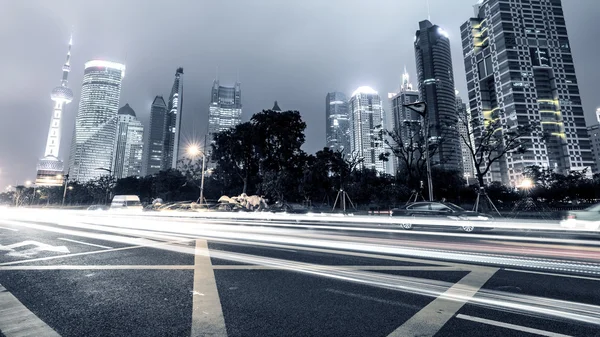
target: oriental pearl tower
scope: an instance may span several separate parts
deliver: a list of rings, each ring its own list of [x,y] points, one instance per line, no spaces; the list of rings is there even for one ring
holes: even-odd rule
[[[73,100],[73,91],[67,86],[68,82],[68,75],[70,71],[70,62],[72,42],[72,35],[69,41],[67,57],[62,69],[63,71],[61,85],[54,88],[51,93],[51,98],[54,102],[54,107],[51,120],[45,150],[44,157],[39,160],[37,167],[36,185],[41,186],[59,186],[63,184],[63,172],[64,166],[63,161],[58,158],[61,136],[61,122],[64,106]]]

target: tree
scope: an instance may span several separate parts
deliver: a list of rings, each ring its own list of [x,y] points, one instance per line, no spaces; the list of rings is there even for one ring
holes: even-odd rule
[[[475,167],[477,179],[480,187],[484,187],[484,177],[489,172],[493,164],[497,162],[509,153],[523,153],[527,152],[526,143],[522,136],[530,135],[536,128],[532,124],[523,125],[503,123],[497,112],[492,112],[483,117],[480,116],[473,118],[467,115],[459,115],[459,122],[467,131],[460,134],[462,142],[468,150]]]
[[[219,133],[215,135],[212,147],[211,159],[218,164],[216,170],[218,176],[231,185],[237,185],[234,183],[240,179],[243,185],[240,192],[244,193],[248,193],[248,189],[252,179],[258,175],[259,156],[257,152],[257,146],[259,146],[259,141],[255,124],[248,122],[236,125],[232,130],[230,129]]]

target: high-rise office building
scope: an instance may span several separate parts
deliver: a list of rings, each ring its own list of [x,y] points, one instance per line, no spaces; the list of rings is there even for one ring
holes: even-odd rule
[[[596,122],[590,126],[587,127],[588,134],[590,141],[590,145],[592,150],[592,154],[594,159],[594,164],[592,167],[591,172],[594,174],[600,173],[600,108],[597,108],[596,113]]]
[[[471,120],[470,112],[467,106],[463,101],[456,90],[456,109],[459,120],[457,125],[459,134],[461,138],[460,141],[462,160],[461,164],[463,176],[466,180],[472,180],[475,176],[475,169],[472,155],[465,141],[469,142],[469,144],[475,144],[472,138],[473,134],[470,129],[471,125],[469,124]]]
[[[432,164],[447,170],[460,170],[461,158],[459,137],[456,125],[458,121],[456,113],[455,91],[452,62],[448,35],[443,29],[427,20],[419,22],[419,29],[416,33],[414,42],[418,80],[418,86],[421,98],[427,105],[430,133],[429,142],[437,142],[438,149],[432,159]]]
[[[133,176],[140,176],[142,172],[143,144],[143,138],[144,128],[142,124],[137,118],[134,110],[127,104],[118,110],[117,141],[116,139],[115,157],[113,167],[114,177],[118,179]]]
[[[326,146],[335,151],[343,151],[345,156],[349,155],[350,149],[350,125],[348,107],[348,101],[346,95],[340,92],[331,92],[326,95]]]
[[[520,184],[523,168],[533,165],[551,168],[560,173],[570,170],[580,170],[591,167],[594,163],[585,121],[572,54],[560,0],[484,0],[475,5],[475,16],[461,25],[461,32],[471,113],[482,120],[500,119],[502,133],[521,126],[533,124],[538,129],[522,138],[529,143],[526,153],[509,153],[493,166],[487,181],[498,181],[515,186]]]
[[[219,85],[219,80],[215,79],[211,91],[211,100],[209,106],[208,141],[212,142],[215,134],[233,127],[241,122],[242,107],[241,100],[241,85],[238,81],[231,87]]]
[[[54,107],[44,153],[44,157],[40,159],[37,166],[36,185],[43,186],[59,186],[63,184],[63,174],[64,166],[63,161],[58,158],[61,138],[62,125],[61,121],[63,112],[63,106],[73,101],[73,92],[68,86],[68,75],[70,71],[70,58],[71,54],[72,38],[70,38],[66,60],[61,71],[63,71],[61,85],[53,89],[51,94],[51,98],[54,103]]]
[[[156,96],[151,106],[150,115],[150,123],[149,132],[144,153],[144,168],[143,175],[152,175],[158,173],[162,167],[164,142],[166,131],[165,123],[166,123],[167,106],[162,96]]]
[[[112,171],[117,127],[117,117],[121,88],[121,83],[125,73],[125,66],[118,63],[100,60],[93,60],[85,63],[82,89],[71,148],[70,163],[70,178],[81,182],[85,182],[99,177]]]
[[[392,128],[393,132],[399,135],[402,142],[407,147],[418,142],[422,141],[421,137],[422,117],[416,112],[403,105],[414,103],[419,101],[419,91],[414,89],[405,67],[402,77],[402,83],[400,87],[400,91],[389,95],[391,106],[391,112]],[[401,170],[405,168],[400,167],[400,162],[393,158],[394,170]]]
[[[410,141],[417,142],[417,138],[420,132],[422,121],[422,117],[416,112],[404,106],[404,105],[414,103],[419,101],[419,91],[414,89],[410,81],[409,74],[405,71],[402,77],[402,84],[398,93],[391,96],[391,102],[394,128],[396,129],[406,146]]]
[[[377,92],[373,89],[369,87],[363,86],[354,91],[351,96],[349,103],[350,121],[350,145],[352,154],[357,156],[363,159],[362,166],[369,169],[374,169],[381,173],[391,173],[386,171],[386,166],[384,161],[380,160],[379,156],[384,153],[384,146],[383,142],[379,136],[384,118],[383,115],[382,102]]]
[[[181,131],[181,127],[183,100],[183,68],[179,67],[176,71],[174,83],[169,97],[165,122],[165,130],[163,150],[162,169],[165,170],[172,168],[177,168],[177,163],[179,159]]]

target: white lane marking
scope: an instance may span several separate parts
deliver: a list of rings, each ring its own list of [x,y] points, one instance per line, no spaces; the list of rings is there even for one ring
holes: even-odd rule
[[[390,305],[397,306],[405,307],[413,309],[419,309],[420,306],[410,304],[403,302],[393,301],[375,297],[360,294],[334,289],[329,288],[324,291],[335,294],[347,296],[359,299],[377,302]]]
[[[42,251],[47,251],[66,254],[70,253],[66,246],[54,246],[47,244],[31,240],[26,240],[21,242],[15,243],[8,245],[0,245],[0,251],[7,251],[6,255],[14,257],[25,257],[29,258],[37,254]],[[16,248],[26,247],[29,246],[35,246],[29,249],[23,250],[16,250]]]
[[[3,229],[17,232],[20,230],[12,228],[4,227],[0,226],[0,229]]]
[[[496,326],[515,330],[528,333],[544,336],[555,337],[570,337],[570,335],[561,334],[533,328],[526,327],[518,325],[501,322],[467,315],[460,314],[455,317],[462,319],[469,320],[475,322]]]
[[[87,252],[78,253],[47,257],[16,261],[1,263],[0,262],[0,266],[6,266],[24,263],[43,261],[61,258],[68,257],[73,257],[78,256],[112,252],[124,250],[142,248],[149,248],[176,243],[180,241],[174,242],[162,242],[154,244],[150,244],[133,246],[117,248],[112,249],[108,250],[102,250]]]
[[[458,310],[475,295],[478,291],[496,272],[498,268],[481,268],[468,274],[418,312],[401,326],[387,336],[390,337],[419,336],[433,336],[455,315]]]
[[[99,270],[122,269],[136,269],[175,270],[195,269],[196,267],[192,265],[51,265],[49,266],[45,265],[43,266],[0,266],[0,271],[17,270]],[[316,265],[314,269],[331,270],[378,270],[383,271],[387,270],[394,271],[471,271],[463,268],[447,267],[417,267],[395,266],[376,266],[364,265],[358,266],[336,265]],[[275,266],[251,265],[213,265],[212,268],[222,270],[279,270],[283,268]]]
[[[37,336],[60,337],[60,335],[30,311],[15,297],[0,284],[0,331],[7,337]]]
[[[101,245],[80,241],[64,238],[56,238],[59,240],[67,241],[91,246],[100,248],[109,249],[113,249],[113,247],[112,247]]]
[[[191,335],[192,337],[199,336],[227,336],[224,318],[213,269],[209,252],[206,240],[196,240],[194,267],[193,289],[192,291],[193,305]]]
[[[553,273],[541,272],[525,270],[514,269],[508,268],[504,268],[503,270],[514,272],[529,273],[536,274],[553,276],[564,277],[573,278],[584,279],[589,280],[600,281],[600,278],[589,277],[583,276],[574,275],[562,274]]]

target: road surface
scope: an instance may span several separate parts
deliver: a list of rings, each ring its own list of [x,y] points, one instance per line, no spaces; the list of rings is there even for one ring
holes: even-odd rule
[[[338,228],[326,222],[262,220],[207,219],[29,210],[3,212],[0,216],[0,336],[487,336],[600,336],[600,241],[599,236],[526,231],[494,230],[479,233],[463,233],[449,229],[401,231],[357,222]]]

